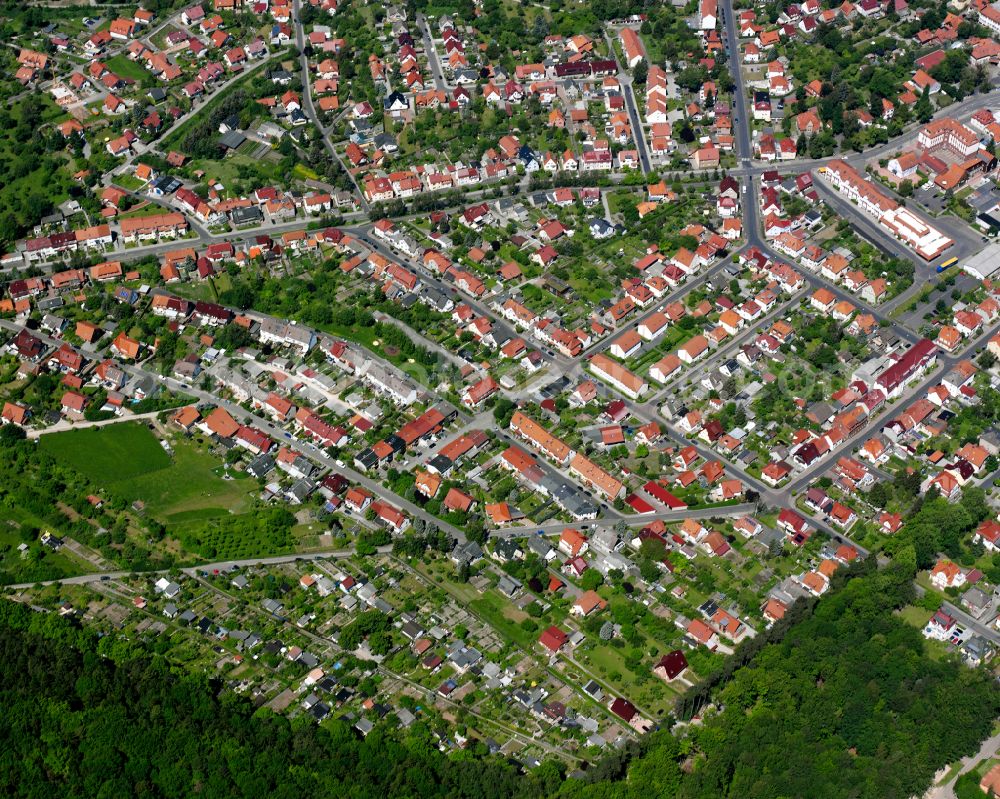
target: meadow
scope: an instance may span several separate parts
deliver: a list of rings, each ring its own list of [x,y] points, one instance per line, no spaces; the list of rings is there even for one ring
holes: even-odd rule
[[[135,478],[167,468],[171,465],[170,457],[146,425],[138,422],[130,422],[98,428],[94,427],[69,431],[40,437],[39,446],[58,460],[68,465],[99,485],[107,485]]]
[[[146,514],[168,525],[195,525],[206,519],[243,513],[248,509],[250,496],[257,484],[243,473],[227,473],[219,458],[195,442],[178,435],[167,440],[173,454],[168,454],[148,426],[136,421],[98,428],[90,428],[43,436],[40,445],[100,486],[131,503],[142,502]]]

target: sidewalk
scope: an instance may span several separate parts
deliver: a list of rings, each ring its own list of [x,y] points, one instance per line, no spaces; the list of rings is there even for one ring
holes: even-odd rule
[[[152,411],[141,414],[130,414],[119,417],[98,421],[71,422],[64,419],[49,427],[41,429],[26,429],[26,438],[31,439],[36,439],[45,434],[64,432],[71,430],[105,426],[132,421],[155,418],[161,411]]]

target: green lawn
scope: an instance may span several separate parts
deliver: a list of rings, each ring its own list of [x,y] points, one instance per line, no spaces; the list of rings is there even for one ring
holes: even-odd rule
[[[243,513],[248,507],[250,494],[258,487],[256,481],[241,479],[224,479],[219,460],[216,456],[179,437],[171,443],[174,451],[173,459],[167,468],[131,479],[111,484],[108,489],[130,501],[141,500],[145,503],[147,513],[168,524],[188,525],[202,523],[205,519]]]
[[[204,281],[184,282],[173,286],[172,290],[179,295],[190,300],[200,300],[212,302],[218,302],[218,292],[227,290],[232,287],[232,281],[228,274],[224,272]]]
[[[49,435],[41,437],[39,446],[61,461],[66,463],[96,483],[104,485],[137,478],[170,467],[170,458],[146,425],[136,422],[131,422],[98,428],[87,428]]]
[[[150,73],[142,66],[123,55],[118,55],[108,59],[105,63],[109,70],[121,77],[135,81],[140,82],[145,78],[149,77]]]
[[[155,216],[164,213],[164,209],[162,207],[150,202],[144,201],[136,204],[135,209],[120,215],[118,219],[133,218],[137,218],[151,216]]]
[[[926,625],[932,613],[924,608],[913,606],[906,606],[899,611],[898,615],[904,622],[921,630]]]
[[[168,524],[190,525],[199,524],[208,519],[242,513],[247,509],[249,497],[257,486],[255,481],[243,479],[226,479],[219,458],[179,436],[170,441],[174,456],[168,455],[152,432],[144,424],[132,422],[42,436],[41,445],[111,493],[129,502],[142,501],[148,514]]]
[[[304,180],[310,179],[313,180],[319,180],[319,175],[313,170],[304,164],[298,162],[293,168],[293,174],[297,177]]]
[[[534,651],[538,636],[540,631],[530,632],[522,628],[518,622],[511,616],[525,616],[526,614],[519,612],[512,604],[495,592],[491,590],[486,592],[478,599],[471,601],[467,607],[482,618],[507,639],[512,641],[525,651],[530,652]]]
[[[114,177],[114,184],[130,191],[138,191],[146,185],[143,181],[131,174],[122,174]]]
[[[235,180],[240,179],[241,171],[240,167],[253,170],[252,174],[262,181],[277,181],[281,179],[281,175],[274,160],[265,156],[261,159],[255,159],[240,151],[230,153],[219,159],[195,159],[190,164],[191,169],[198,169],[204,171],[212,180],[220,182],[227,186]]]

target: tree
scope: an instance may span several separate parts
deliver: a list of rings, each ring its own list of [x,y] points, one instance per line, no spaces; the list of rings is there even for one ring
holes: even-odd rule
[[[147,792],[164,797],[184,797],[207,791],[221,799],[260,793],[315,796],[319,799],[350,794],[361,799],[402,796],[508,799],[548,796],[560,768],[546,767],[539,776],[521,777],[515,767],[472,746],[456,759],[437,751],[431,728],[419,720],[403,735],[382,724],[364,740],[354,734],[349,723],[331,718],[322,725],[299,723],[265,709],[257,710],[250,700],[195,672],[187,672],[152,654],[142,643],[115,636],[98,637],[55,614],[38,614],[7,600],[0,605],[0,677],[3,683],[5,752],[12,758],[5,771],[11,799],[36,795],[115,797]],[[380,677],[353,674],[352,658],[346,658],[339,676],[362,696],[376,695]],[[58,689],[31,663],[34,656],[58,670],[65,684]],[[373,619],[373,645],[381,650],[392,627]],[[71,724],[73,736],[59,735],[59,724]],[[145,770],[137,777],[128,765],[142,762]],[[191,756],[198,760],[197,773],[190,769]]]
[[[922,93],[918,99],[914,107],[914,114],[921,123],[926,123],[930,121],[933,116],[933,109],[931,103],[929,87],[925,87]]]
[[[604,579],[600,572],[593,568],[588,568],[579,579],[580,587],[584,590],[595,590],[603,584]]]
[[[877,482],[869,491],[867,495],[867,499],[870,504],[877,508],[884,508],[888,498],[888,492],[885,484],[881,482]]]
[[[496,400],[493,409],[494,418],[499,428],[503,429],[509,426],[510,420],[515,409],[515,404],[504,396]]]
[[[640,575],[645,582],[651,584],[657,582],[661,575],[660,569],[656,561],[645,559],[641,559],[639,565]]]

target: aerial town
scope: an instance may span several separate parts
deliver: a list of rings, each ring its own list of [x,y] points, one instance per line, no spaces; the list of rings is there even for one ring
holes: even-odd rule
[[[906,596],[889,614],[928,659],[996,687],[1000,624],[1000,2],[911,0],[690,2],[521,4],[496,0],[386,5],[350,0],[162,0],[142,5],[26,5],[0,9],[4,109],[0,111],[0,413],[4,476],[0,512],[0,579],[6,598],[107,636],[138,643],[297,724],[347,724],[356,736],[423,725],[444,754],[480,745],[528,773],[553,760],[573,770],[662,730],[700,724],[727,711],[718,682],[854,581],[907,564]],[[1000,796],[1000,735],[984,707],[985,733],[966,754],[933,764],[929,797]]]

